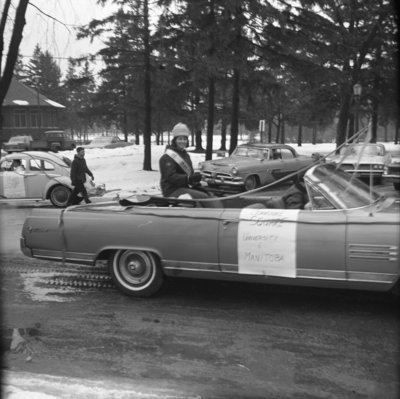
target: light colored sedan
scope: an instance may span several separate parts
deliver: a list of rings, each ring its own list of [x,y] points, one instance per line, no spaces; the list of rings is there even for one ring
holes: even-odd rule
[[[386,165],[384,169],[383,178],[388,181],[392,182],[394,187],[396,190],[400,190],[400,146],[398,146],[395,150],[391,152],[391,162]]]
[[[58,155],[54,153],[37,151],[27,151],[25,152],[15,153],[5,156],[0,162],[0,194],[3,199],[12,199],[16,200],[29,199],[33,199],[42,200],[49,199],[54,206],[59,207],[65,207],[73,188],[70,178],[70,169],[71,161],[69,158]],[[102,196],[105,191],[105,185],[100,185],[96,186],[89,177],[86,184],[89,196]]]
[[[329,159],[328,160],[334,163],[348,173],[362,179],[372,179],[377,183],[381,182],[385,167],[391,162],[391,156],[383,144],[375,143],[355,143],[353,144],[349,144],[342,147],[339,154]]]
[[[122,140],[117,136],[100,136],[95,138],[87,145],[83,147],[86,148],[101,148],[110,149],[114,148],[130,146],[134,144],[133,143],[129,143]]]
[[[248,191],[265,185],[280,179],[313,163],[313,159],[310,157],[299,155],[292,146],[281,144],[272,144],[251,143],[247,144],[239,145],[229,157],[203,162],[199,166],[203,181],[210,187],[234,187]]]
[[[3,149],[8,153],[24,151],[28,150],[32,141],[33,141],[32,137],[28,135],[22,135],[20,136],[14,136],[9,139],[9,141],[3,144]]]

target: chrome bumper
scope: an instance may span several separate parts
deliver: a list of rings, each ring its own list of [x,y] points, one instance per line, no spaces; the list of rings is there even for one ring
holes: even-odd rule
[[[22,236],[20,239],[20,248],[23,254],[29,257],[33,257],[33,253],[32,253],[31,249],[26,246],[25,240]]]
[[[204,178],[203,176],[203,181],[207,183],[207,184],[218,185],[240,186],[242,186],[244,185],[244,181],[242,179],[235,181],[231,180],[227,180],[219,178]]]

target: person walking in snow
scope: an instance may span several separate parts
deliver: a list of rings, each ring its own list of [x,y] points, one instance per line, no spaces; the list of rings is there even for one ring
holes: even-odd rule
[[[209,198],[208,194],[199,190],[201,187],[201,172],[194,172],[190,156],[185,149],[188,145],[189,129],[184,123],[177,123],[172,130],[172,140],[171,145],[167,146],[165,152],[161,157],[159,161],[159,166],[161,175],[160,186],[164,197],[178,197],[184,194],[188,194],[193,198],[198,199],[205,198]]]
[[[74,187],[68,202],[67,206],[79,204],[81,200],[78,196],[79,192],[83,197],[86,204],[91,203],[88,197],[88,194],[85,186],[86,178],[86,173],[90,176],[93,181],[94,179],[93,173],[89,169],[86,162],[85,157],[85,151],[83,147],[77,147],[76,151],[77,153],[72,161],[70,174],[71,182]]]

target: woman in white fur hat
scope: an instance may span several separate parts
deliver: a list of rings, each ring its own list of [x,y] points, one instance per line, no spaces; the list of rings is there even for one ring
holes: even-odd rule
[[[164,197],[178,197],[184,194],[188,194],[193,198],[199,199],[204,198],[209,198],[207,193],[198,190],[201,186],[201,176],[200,172],[194,172],[192,162],[189,154],[187,153],[186,148],[188,146],[189,130],[187,126],[182,123],[177,123],[172,130],[172,140],[171,145],[167,146],[165,152],[159,160],[159,164],[161,176],[160,185]]]

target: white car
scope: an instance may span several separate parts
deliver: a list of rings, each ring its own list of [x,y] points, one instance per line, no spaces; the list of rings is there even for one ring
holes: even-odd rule
[[[393,151],[391,151],[391,162],[386,165],[384,169],[383,178],[393,183],[394,187],[396,190],[400,190],[400,146]]]
[[[133,143],[129,143],[122,140],[117,136],[101,136],[94,138],[88,145],[82,146],[87,149],[92,148],[102,148],[109,149],[113,148],[124,147],[133,145]]]
[[[367,179],[372,178],[377,183],[381,182],[385,167],[391,162],[391,156],[383,144],[375,143],[356,143],[354,144],[349,144],[342,147],[339,154],[327,160],[340,166],[341,169],[361,179]]]
[[[53,153],[37,151],[24,151],[26,152],[14,153],[5,156],[0,162],[0,195],[2,199],[33,199],[42,200],[49,199],[54,206],[59,207],[66,207],[73,188],[70,178],[70,171],[71,159]],[[86,185],[89,196],[102,196],[105,191],[105,184],[96,185],[88,177]]]

